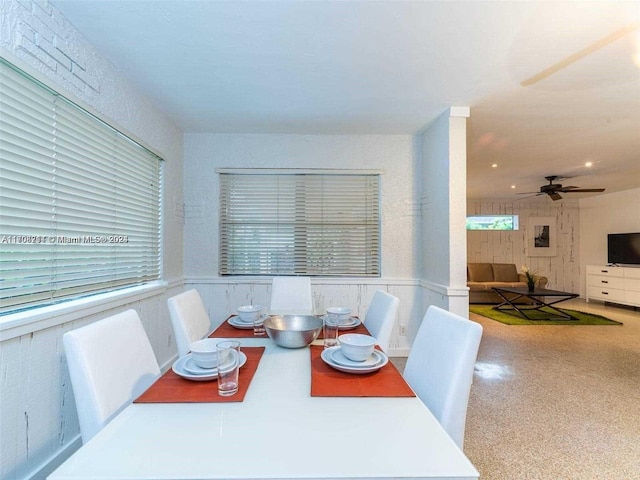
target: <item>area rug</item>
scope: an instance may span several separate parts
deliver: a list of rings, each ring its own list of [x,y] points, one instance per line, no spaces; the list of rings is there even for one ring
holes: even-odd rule
[[[558,319],[548,320],[528,320],[520,317],[518,313],[513,314],[501,311],[494,310],[492,305],[470,305],[469,310],[474,313],[505,324],[512,325],[622,325],[622,323],[608,319],[602,316],[568,309],[559,309],[560,311],[565,312],[577,318],[579,321],[571,320],[562,320]],[[534,310],[530,310],[526,313],[533,318],[537,316],[543,316],[545,315]]]

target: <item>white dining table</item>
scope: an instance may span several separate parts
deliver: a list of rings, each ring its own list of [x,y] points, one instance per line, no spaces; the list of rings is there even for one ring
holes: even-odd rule
[[[417,397],[314,397],[310,396],[311,368],[309,348],[287,349],[277,346],[268,338],[241,338],[243,346],[266,346],[265,350],[243,402],[225,403],[135,403],[127,407],[110,423],[49,476],[48,480],[136,479],[404,479],[472,480],[480,477],[476,469]],[[218,388],[214,380],[210,388]]]

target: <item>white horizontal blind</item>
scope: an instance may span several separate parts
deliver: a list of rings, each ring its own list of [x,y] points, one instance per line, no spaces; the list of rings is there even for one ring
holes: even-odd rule
[[[160,277],[160,211],[161,163],[158,157],[81,108],[2,60],[0,70],[0,314],[121,287],[145,283]]]
[[[322,276],[380,276],[380,235],[379,174],[324,174],[320,173],[284,174],[220,173],[220,275],[297,275]]]

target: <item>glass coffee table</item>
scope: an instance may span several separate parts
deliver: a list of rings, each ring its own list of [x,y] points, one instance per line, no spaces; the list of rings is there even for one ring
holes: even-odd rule
[[[518,312],[520,316],[528,320],[550,320],[557,319],[578,321],[577,318],[552,306],[572,298],[580,296],[575,293],[566,292],[541,288],[535,288],[532,292],[526,287],[494,287],[491,289],[505,301],[493,307],[493,309],[503,311],[518,317],[514,312]],[[535,319],[525,313],[532,310],[542,312],[544,316],[537,315]],[[528,303],[515,303],[522,299],[529,299]],[[545,306],[547,310],[542,310]]]

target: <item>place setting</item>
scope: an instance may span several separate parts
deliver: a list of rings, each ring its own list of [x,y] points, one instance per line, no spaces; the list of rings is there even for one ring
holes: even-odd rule
[[[217,402],[242,402],[264,352],[264,347],[241,347],[240,341],[221,338],[205,338],[189,344],[190,352],[176,360],[169,371],[163,375],[133,403],[184,403]],[[206,382],[217,381],[217,388],[209,386]]]
[[[337,321],[339,330],[353,330],[362,324],[362,321],[357,317],[351,315],[351,309],[344,307],[330,307],[326,309],[326,314],[321,317],[323,321],[330,320]]]
[[[236,310],[237,313],[230,316],[220,325],[214,331],[210,336],[216,336],[238,338],[250,338],[256,336],[266,336],[264,325],[264,321],[271,317],[264,313],[264,307],[260,305],[241,305]]]
[[[376,346],[376,340],[373,336],[356,333],[349,333],[338,335],[339,330],[330,324],[324,324],[324,345],[314,345],[310,346],[311,362],[311,396],[326,397],[413,397],[415,394],[386,354]]]
[[[210,381],[218,379],[219,370],[218,345],[226,341],[224,339],[214,338],[207,338],[191,343],[190,348],[191,352],[180,358],[172,365],[173,372],[183,378],[194,381]],[[229,359],[232,361],[237,361],[238,367],[236,368],[240,368],[247,362],[247,357],[245,353],[240,350],[240,342],[228,342],[237,352],[237,359]],[[222,365],[224,371],[232,366],[227,361],[228,365]]]
[[[355,374],[363,374],[375,372],[385,366],[389,360],[388,356],[380,350],[375,349],[376,339],[372,336],[360,334],[343,334],[338,337],[338,344],[325,348],[321,354],[321,358],[326,364],[335,369],[343,372]]]

